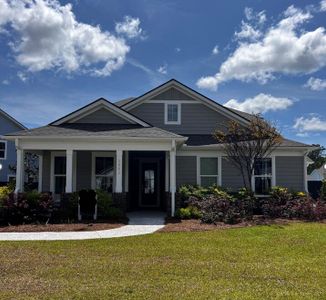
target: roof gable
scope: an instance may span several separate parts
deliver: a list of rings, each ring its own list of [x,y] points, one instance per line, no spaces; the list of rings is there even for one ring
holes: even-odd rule
[[[110,123],[110,119],[112,120],[112,124],[118,124],[119,120],[123,121],[122,125],[128,123],[134,124],[138,124],[144,127],[150,127],[151,125],[128,112],[115,105],[104,98],[101,98],[61,118],[49,124],[52,125],[60,125],[66,123],[76,123],[80,122],[93,123]],[[100,118],[103,122],[96,121],[96,117]],[[105,113],[107,113],[107,120],[103,121],[105,118]]]
[[[6,119],[13,123],[14,124],[20,129],[25,130],[28,128],[24,126],[24,125],[19,122],[14,118],[7,113],[1,109],[0,110],[0,115],[1,115]]]
[[[167,82],[153,89],[137,98],[136,98],[121,106],[125,110],[129,111],[131,109],[145,102],[153,99],[166,100],[185,100],[198,101],[228,117],[236,120],[243,124],[249,124],[249,119],[240,114],[235,111],[228,108],[218,103],[194,90],[178,81],[174,79],[172,79]],[[178,97],[176,98],[188,97],[185,99],[168,99],[166,97]],[[163,99],[160,97],[165,97],[166,99]]]

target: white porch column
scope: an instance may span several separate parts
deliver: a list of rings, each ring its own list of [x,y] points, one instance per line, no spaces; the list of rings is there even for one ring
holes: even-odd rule
[[[22,192],[24,191],[24,151],[21,149],[17,148],[16,152],[17,156],[16,173],[16,184],[15,193]]]
[[[73,150],[69,149],[67,149],[66,152],[66,190],[65,188],[66,193],[72,193],[73,191]]]
[[[303,173],[304,171],[303,175],[304,173],[304,190],[307,194],[308,192],[308,188],[307,173],[307,153],[305,153],[304,158]]]
[[[171,216],[174,216],[175,214],[175,201],[176,183],[176,151],[175,140],[173,140],[172,145],[172,147],[170,153],[170,184],[171,202]]]
[[[38,169],[39,167],[38,172],[38,192],[42,193],[43,173],[43,155],[41,154],[39,155],[38,156]]]
[[[122,193],[122,150],[116,150],[116,179],[115,183],[116,183],[115,189],[115,193]]]
[[[169,153],[167,150],[165,153],[165,191],[168,192],[169,190]]]
[[[124,154],[124,178],[125,176],[124,181],[124,191],[127,192],[128,192],[129,188],[129,151],[125,151]]]

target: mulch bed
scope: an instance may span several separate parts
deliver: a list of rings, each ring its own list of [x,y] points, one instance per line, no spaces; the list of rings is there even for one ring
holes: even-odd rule
[[[222,222],[215,224],[209,224],[201,223],[201,221],[192,219],[190,220],[182,220],[174,218],[166,218],[166,226],[157,232],[182,232],[203,231],[214,230],[218,229],[237,228],[252,226],[261,225],[286,225],[291,222],[295,222],[293,220],[281,219],[266,219],[261,217],[257,217],[251,221],[247,221],[236,224],[226,224]]]
[[[76,231],[91,231],[104,230],[118,228],[122,226],[126,225],[126,221],[122,220],[105,220],[107,221],[93,223],[91,222],[74,223],[66,224],[30,224],[18,225],[0,226],[0,232],[53,232]]]

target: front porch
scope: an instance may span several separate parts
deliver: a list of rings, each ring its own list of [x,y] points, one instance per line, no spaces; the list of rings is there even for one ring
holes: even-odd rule
[[[26,140],[17,144],[17,169],[16,192],[23,192],[23,175],[24,153],[29,152],[37,154],[39,158],[39,177],[38,188],[39,192],[51,192],[56,201],[60,201],[63,195],[79,191],[83,189],[102,189],[111,194],[116,205],[125,211],[145,210],[152,209],[164,211],[173,216],[175,212],[176,170],[176,142],[171,140],[159,143],[147,142],[140,143],[130,142],[121,143],[114,149],[114,143],[107,143],[101,146],[98,142],[77,144],[70,143],[65,145],[68,149],[62,149],[58,143],[55,147],[50,140],[46,145],[42,143],[37,147],[35,142],[29,144]]]

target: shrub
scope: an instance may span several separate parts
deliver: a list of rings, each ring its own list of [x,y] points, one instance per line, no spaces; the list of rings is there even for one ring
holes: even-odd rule
[[[197,207],[193,206],[189,206],[185,208],[181,208],[176,211],[176,217],[183,219],[199,219],[203,216],[202,215],[200,211]]]
[[[105,191],[99,189],[97,190],[96,191],[97,195],[98,215],[101,217],[110,219],[111,218],[115,219],[116,218],[120,218],[124,216],[123,212],[119,208],[115,207],[113,202],[112,195],[108,193]]]
[[[270,196],[262,201],[263,202],[262,206],[263,214],[273,218],[281,217],[282,215],[283,209],[287,202],[291,200],[294,196],[289,192],[287,188],[276,186],[271,189]]]
[[[4,216],[4,221],[8,223],[13,223],[18,224],[26,222],[43,222],[48,220],[51,216],[53,209],[53,205],[52,198],[49,194],[45,193],[39,193],[35,191],[25,193],[20,193],[16,195],[14,193],[10,193],[3,202]]]

